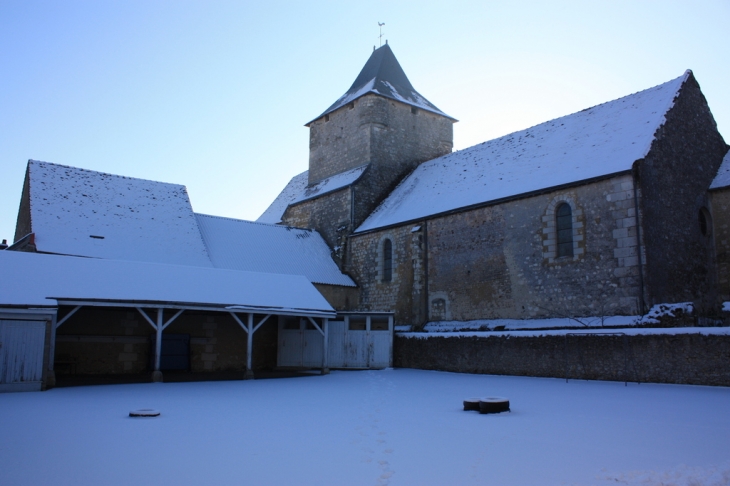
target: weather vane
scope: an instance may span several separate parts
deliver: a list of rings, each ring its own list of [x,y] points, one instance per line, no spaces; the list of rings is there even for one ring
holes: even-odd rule
[[[385,24],[385,23],[378,22],[380,32],[379,35],[380,45],[382,48],[382,39],[383,35],[382,30],[382,26],[386,25]]]

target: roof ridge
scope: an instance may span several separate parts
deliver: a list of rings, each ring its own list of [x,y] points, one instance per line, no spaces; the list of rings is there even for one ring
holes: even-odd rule
[[[61,164],[33,159],[29,159],[28,162],[29,167],[31,163],[42,164],[63,168],[76,170],[78,171],[97,174],[122,179],[143,181],[182,187],[187,188],[184,184],[160,181],[142,178],[109,173],[95,170]]]
[[[267,223],[255,221],[245,220],[234,218],[222,216],[212,215],[193,212],[197,216],[201,216],[211,218],[220,219],[238,222],[265,226],[275,228],[280,228],[289,231],[293,229],[311,232],[317,232],[316,230],[309,228],[303,228],[297,227],[278,224]]]

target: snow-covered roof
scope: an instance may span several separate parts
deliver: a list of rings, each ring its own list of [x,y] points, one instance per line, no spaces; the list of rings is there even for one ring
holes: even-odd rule
[[[357,181],[368,166],[364,165],[359,167],[340,173],[324,179],[310,186],[307,185],[308,181],[308,170],[302,173],[293,177],[284,189],[261,216],[257,220],[257,222],[275,224],[281,222],[284,213],[289,205],[315,198],[320,196],[343,188]]]
[[[306,125],[326,115],[369,93],[377,94],[428,111],[438,114],[456,121],[427,100],[414,89],[387,43],[373,52],[349,90],[325,111]]]
[[[0,294],[0,306],[55,306],[58,301],[87,301],[136,302],[176,304],[200,307],[217,307],[240,306],[246,309],[272,313],[333,314],[334,310],[310,282],[304,276],[259,273],[210,268],[41,254],[10,251],[0,251],[0,273],[3,277],[3,288]]]
[[[635,161],[647,155],[657,130],[665,121],[665,116],[691,72],[687,71],[684,75],[661,85],[508,135],[423,163],[403,181],[356,231],[361,232],[414,220],[466,207],[630,170]]]
[[[716,176],[710,186],[710,189],[717,189],[726,187],[730,186],[730,149],[725,156]]]
[[[196,214],[198,224],[214,267],[267,273],[303,275],[315,283],[348,286],[356,286],[352,279],[341,272],[331,257],[330,249],[319,233],[315,231],[200,214]]]
[[[126,177],[38,161],[30,160],[28,168],[31,226],[38,251],[52,253],[114,259],[203,266],[211,266],[185,187],[180,185]]]

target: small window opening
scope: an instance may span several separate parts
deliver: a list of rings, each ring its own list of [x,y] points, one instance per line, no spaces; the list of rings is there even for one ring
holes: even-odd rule
[[[382,282],[392,282],[392,243],[390,239],[386,239],[383,243],[383,267]]]
[[[703,236],[709,236],[711,233],[711,218],[708,210],[703,206],[699,211],[698,217],[700,230]]]
[[[353,103],[355,102],[350,102],[347,106],[349,107],[347,108],[351,110],[354,109],[355,104]]]
[[[570,205],[566,203],[562,203],[558,208],[556,212],[557,249],[557,256],[560,257],[573,256],[572,211]]]
[[[328,114],[324,116],[324,120],[325,122],[329,122],[330,117],[329,116]]]
[[[348,330],[355,331],[359,330],[364,331],[366,330],[366,317],[352,316],[349,319]]]
[[[414,107],[411,107],[411,113],[415,115],[418,114],[418,108]]]
[[[371,331],[387,331],[389,328],[389,321],[387,317],[371,317]]]

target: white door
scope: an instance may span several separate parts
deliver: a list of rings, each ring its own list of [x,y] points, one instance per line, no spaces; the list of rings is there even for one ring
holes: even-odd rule
[[[369,333],[369,367],[372,369],[380,369],[392,366],[392,318],[380,316],[374,316],[370,318]]]
[[[323,366],[324,346],[323,334],[307,319],[304,324],[302,332],[303,334],[303,347],[302,351],[303,355],[302,363],[303,367],[312,368],[319,368]],[[322,324],[318,322],[321,330]]]
[[[328,366],[331,368],[344,368],[346,360],[345,345],[345,337],[346,333],[345,320],[340,321],[329,321],[328,326],[328,344],[329,348],[328,353]]]
[[[283,367],[302,367],[303,363],[303,355],[302,351],[303,339],[301,327],[302,327],[302,319],[297,317],[279,316],[279,328],[277,362],[278,366]]]
[[[46,325],[46,321],[0,320],[0,391],[31,390],[40,390],[42,381],[43,361]]]
[[[367,317],[351,316],[347,318],[347,327],[345,335],[345,362],[344,366],[348,368],[367,368],[369,365],[369,342],[367,326]]]

